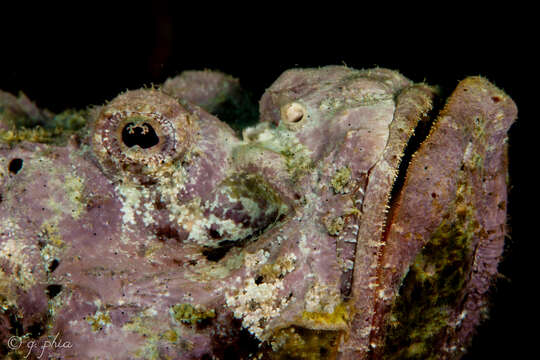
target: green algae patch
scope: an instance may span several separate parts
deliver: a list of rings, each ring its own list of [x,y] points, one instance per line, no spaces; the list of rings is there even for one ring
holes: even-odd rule
[[[179,340],[179,336],[177,332],[175,330],[171,329],[167,330],[160,334],[160,338],[165,340],[171,343],[175,343]]]
[[[350,312],[348,307],[345,303],[341,303],[335,307],[333,313],[317,312],[312,312],[304,311],[302,315],[302,320],[310,322],[323,327],[342,327],[346,326],[350,318]]]
[[[180,329],[168,327],[168,324],[160,323],[156,323],[155,318],[149,314],[152,310],[148,310],[139,315],[133,316],[122,328],[122,330],[131,332],[140,335],[144,340],[143,344],[134,350],[132,353],[133,358],[139,359],[154,360],[161,359],[159,341],[165,341],[171,344],[179,344],[181,349],[188,351],[193,348],[192,343],[188,340],[182,338]]]
[[[216,314],[214,309],[210,309],[208,310],[201,306],[194,306],[187,303],[183,303],[174,305],[171,309],[171,315],[178,323],[191,324],[191,325],[202,322],[209,319],[215,318]]]
[[[122,330],[133,332],[138,334],[145,338],[144,344],[136,349],[133,354],[135,358],[153,360],[159,359],[159,353],[158,342],[160,337],[154,329],[149,326],[153,323],[150,317],[142,316],[135,316],[130,319],[130,321],[123,326]]]
[[[285,160],[287,170],[290,175],[293,182],[297,182],[302,176],[306,174],[314,168],[314,165],[312,160],[308,154],[306,148],[302,144],[298,143],[286,143],[280,153]]]
[[[65,243],[63,240],[59,230],[57,222],[44,222],[42,225],[38,234],[38,238],[46,243],[46,244],[51,245],[57,248],[61,248],[64,247]]]
[[[0,106],[0,122],[7,124],[9,129],[0,129],[0,141],[5,143],[10,144],[26,141],[29,142],[51,144],[62,145],[66,143],[68,137],[72,134],[82,129],[87,123],[88,111],[67,110],[54,116],[47,112],[48,116],[42,115],[34,118],[27,114],[21,113],[16,116],[6,111],[2,111]]]
[[[277,206],[282,204],[279,196],[264,179],[263,177],[257,174],[244,174],[241,176],[237,176],[231,179],[227,179],[221,184],[226,185],[227,191],[232,198],[241,200],[242,198],[246,199],[265,200],[268,204]]]
[[[86,125],[87,121],[88,114],[86,110],[80,111],[70,109],[56,115],[52,119],[49,123],[47,127],[51,127],[57,129],[62,129],[63,131],[72,132],[77,131],[81,129]]]
[[[280,359],[301,360],[308,360],[331,359],[336,358],[337,353],[337,349],[341,335],[340,331],[314,330],[293,326],[280,330],[275,334],[270,342],[271,349],[268,353],[268,359],[276,360]]]
[[[46,206],[53,211],[60,217],[67,215],[72,216],[74,220],[80,219],[86,210],[86,200],[84,193],[85,186],[84,179],[78,176],[68,173],[61,177],[51,177],[48,182],[48,189],[62,189],[62,197],[58,199],[51,197],[47,201]]]
[[[438,359],[438,354],[434,353],[432,349],[437,349],[436,342],[443,337],[449,325],[450,310],[456,307],[462,299],[464,289],[468,280],[473,258],[472,250],[470,244],[478,225],[473,216],[473,211],[471,207],[461,203],[455,207],[456,219],[452,222],[445,220],[439,225],[410,268],[401,286],[399,295],[393,306],[389,321],[385,348],[386,352],[385,358],[392,359]],[[463,199],[458,193],[458,202]]]
[[[15,290],[11,283],[10,275],[6,274],[0,267],[0,314],[6,311],[10,308],[16,306],[17,299],[17,295]]]
[[[108,312],[97,311],[93,316],[88,316],[87,315],[86,320],[90,325],[92,329],[92,331],[96,332],[102,330],[104,326],[110,325],[112,321]]]
[[[346,187],[349,183],[351,179],[352,174],[350,169],[348,167],[344,167],[335,172],[335,173],[331,180],[331,185],[334,191],[334,193],[339,194],[344,194],[348,191],[346,191]]]
[[[345,224],[343,217],[339,216],[329,219],[331,218],[326,218],[323,220],[325,226],[327,230],[330,235],[335,236],[339,235],[341,231],[342,231]]]
[[[8,130],[0,130],[0,141],[10,144],[15,143],[26,141],[30,142],[41,143],[53,143],[55,139],[62,135],[63,129],[57,128],[51,130],[47,129],[38,126],[33,128],[28,128],[24,127],[16,129]]]
[[[68,174],[64,176],[64,187],[66,195],[70,202],[71,214],[74,219],[79,219],[86,208],[86,201],[84,197],[84,189],[85,187],[83,178],[77,176]]]

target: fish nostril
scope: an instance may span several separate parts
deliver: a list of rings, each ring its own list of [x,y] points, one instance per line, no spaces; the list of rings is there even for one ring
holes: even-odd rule
[[[11,160],[8,166],[8,170],[13,174],[17,174],[22,168],[23,164],[23,160],[19,158],[16,158]]]
[[[147,149],[153,147],[159,143],[159,138],[156,133],[154,129],[150,124],[146,123],[141,124],[127,123],[122,130],[122,140],[125,145],[130,148],[137,145],[143,149]]]
[[[284,106],[281,111],[283,120],[288,123],[297,123],[303,120],[306,114],[306,110],[304,106],[298,103],[294,102]]]

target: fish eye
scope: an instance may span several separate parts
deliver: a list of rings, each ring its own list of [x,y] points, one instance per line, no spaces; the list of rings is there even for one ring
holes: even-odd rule
[[[157,90],[144,90],[129,91],[117,97],[102,109],[95,123],[92,140],[94,152],[106,172],[114,177],[130,174],[136,177],[140,174],[149,177],[156,176],[160,168],[168,166],[175,160],[182,157],[191,146],[196,132],[195,116],[190,113],[175,99]]]

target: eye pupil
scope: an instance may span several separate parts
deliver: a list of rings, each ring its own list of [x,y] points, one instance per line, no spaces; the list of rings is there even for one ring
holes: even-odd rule
[[[129,123],[125,125],[122,131],[122,140],[125,145],[130,148],[137,145],[143,149],[147,149],[158,144],[159,142],[159,138],[151,125],[147,123],[139,124]]]

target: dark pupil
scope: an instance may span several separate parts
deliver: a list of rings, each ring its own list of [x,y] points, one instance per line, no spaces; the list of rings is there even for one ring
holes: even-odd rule
[[[150,124],[146,123],[140,124],[129,123],[122,129],[122,140],[127,147],[131,147],[137,145],[142,148],[147,149],[159,143],[159,139],[155,131]]]

